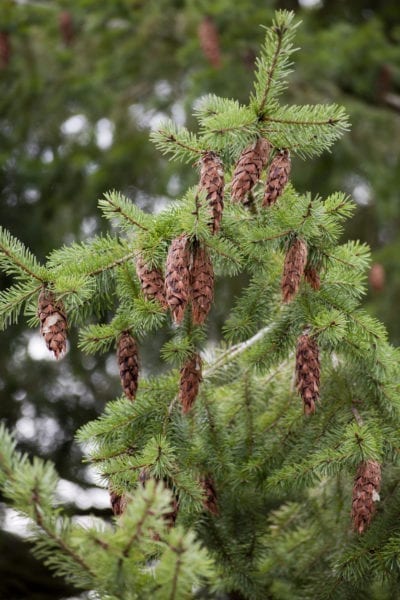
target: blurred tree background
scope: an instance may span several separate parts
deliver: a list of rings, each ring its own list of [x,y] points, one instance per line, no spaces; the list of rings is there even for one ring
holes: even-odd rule
[[[212,92],[244,101],[248,98],[255,54],[264,35],[260,25],[269,23],[276,8],[294,9],[303,22],[297,39],[302,51],[285,101],[298,104],[328,102],[343,104],[349,112],[353,130],[332,151],[313,161],[293,160],[292,180],[298,190],[324,194],[345,189],[360,207],[346,231],[346,237],[358,238],[372,245],[374,260],[366,304],[370,311],[386,323],[392,343],[400,343],[400,328],[396,300],[400,298],[400,151],[400,8],[398,1],[290,0],[117,0],[98,2],[91,0],[0,0],[0,223],[43,259],[52,248],[90,237],[93,233],[108,229],[96,210],[97,199],[107,190],[117,188],[144,209],[159,210],[197,178],[194,168],[169,165],[148,141],[149,132],[166,115],[193,128],[192,113],[199,96]],[[37,332],[16,325],[0,336],[0,418],[16,431],[22,448],[53,459],[64,482],[59,494],[71,503],[71,514],[82,515],[92,512],[107,514],[107,494],[93,490],[93,474],[82,462],[82,455],[73,438],[76,428],[99,413],[106,402],[120,393],[114,354],[94,358],[85,356],[76,348],[76,336],[71,332],[71,349],[61,364],[53,362]],[[44,568],[38,568],[13,531],[13,515],[0,504],[3,531],[0,537],[0,599],[70,598],[74,592],[51,578]],[[216,293],[231,305],[237,290],[229,280]],[[149,346],[141,349],[155,369],[160,368],[157,347]],[[214,310],[211,328],[217,338],[224,310]],[[3,277],[1,290],[9,284]]]

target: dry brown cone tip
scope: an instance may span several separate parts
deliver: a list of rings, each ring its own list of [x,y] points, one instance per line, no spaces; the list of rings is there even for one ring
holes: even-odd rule
[[[318,271],[315,267],[312,267],[307,265],[304,271],[304,278],[315,291],[319,291],[321,283],[320,282],[320,277]]]
[[[183,413],[186,414],[192,407],[198,394],[200,383],[202,379],[202,362],[198,353],[196,353],[188,359],[180,371],[179,399],[182,406]]]
[[[284,303],[290,302],[295,296],[299,288],[300,282],[306,266],[307,260],[307,246],[305,242],[299,238],[296,238],[289,247],[285,259],[282,280],[281,279],[282,298]]]
[[[142,256],[138,255],[136,262],[136,270],[144,296],[149,300],[155,300],[159,302],[164,309],[168,307],[165,295],[165,287],[163,274],[157,268],[148,268]]]
[[[38,316],[40,320],[40,331],[46,343],[48,349],[52,352],[57,360],[66,352],[66,347],[68,327],[66,314],[62,301],[57,301],[52,291],[47,288],[42,288],[38,301]]]
[[[204,495],[203,505],[205,509],[206,509],[214,515],[218,515],[219,511],[217,501],[217,496],[215,486],[213,479],[210,475],[206,475],[201,478],[200,482],[203,489]]]
[[[213,67],[218,68],[221,63],[219,36],[215,23],[210,16],[205,16],[199,25],[198,30],[198,35],[201,47],[205,57]]]
[[[212,218],[209,224],[213,234],[219,233],[220,226],[224,205],[223,201],[224,191],[224,176],[223,165],[221,160],[216,153],[209,151],[203,154],[200,163],[200,181],[199,185],[200,189],[205,191]]]
[[[198,244],[194,250],[192,266],[190,273],[191,285],[192,315],[193,323],[197,325],[203,324],[210,310],[213,301],[214,279],[214,273],[212,263],[210,257],[206,248]]]
[[[320,378],[320,369],[319,348],[316,340],[307,334],[303,334],[298,339],[296,353],[296,387],[303,400],[304,412],[307,415],[315,413],[315,403],[319,400]]]
[[[379,499],[379,495],[381,480],[381,465],[376,461],[372,460],[363,461],[359,466],[354,482],[352,504],[352,512],[351,510],[354,530],[361,535],[368,527],[376,510],[376,503]]]
[[[265,138],[259,138],[255,143],[243,151],[235,167],[232,180],[231,193],[232,202],[245,202],[248,194],[259,180],[263,169],[268,159],[270,144]]]
[[[274,157],[270,166],[265,189],[264,197],[262,205],[265,207],[273,205],[281,195],[289,179],[291,164],[290,156],[288,150],[280,150]]]
[[[126,508],[127,504],[127,500],[125,496],[124,495],[120,495],[115,492],[110,490],[110,501],[112,510],[114,515],[119,516],[123,514]]]
[[[190,299],[190,274],[189,270],[190,262],[190,256],[187,236],[184,234],[174,239],[171,244],[168,252],[166,266],[166,277],[165,282],[166,300],[170,308],[172,315],[174,321],[178,324],[182,322],[187,304]]]
[[[134,400],[135,398],[138,386],[139,363],[137,343],[129,331],[124,331],[118,339],[117,348],[117,358],[122,388],[125,395],[129,400]]]

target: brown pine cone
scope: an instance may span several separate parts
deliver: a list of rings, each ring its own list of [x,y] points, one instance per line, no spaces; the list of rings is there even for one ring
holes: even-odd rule
[[[304,334],[299,337],[297,344],[296,357],[296,387],[302,398],[304,407],[305,414],[308,415],[315,413],[315,404],[319,399],[320,377],[320,368],[319,349],[316,340],[307,334]]]
[[[59,28],[61,36],[63,41],[66,46],[70,46],[75,36],[75,30],[72,16],[69,11],[65,10],[59,14]]]
[[[202,362],[198,353],[196,353],[190,358],[189,358],[180,371],[180,378],[179,399],[181,403],[184,415],[192,408],[198,393],[200,383],[202,379]]]
[[[315,291],[318,291],[320,288],[320,278],[317,269],[313,267],[307,265],[304,271],[304,278]]]
[[[123,514],[125,510],[127,505],[127,501],[125,496],[124,495],[120,495],[110,490],[110,497],[111,507],[114,514],[114,515],[119,516]]]
[[[117,358],[119,369],[122,388],[125,395],[129,400],[134,400],[137,392],[138,384],[139,367],[138,350],[136,341],[128,331],[124,331],[119,338],[117,346]]]
[[[369,282],[372,289],[377,292],[381,292],[384,288],[385,284],[385,270],[382,264],[378,263],[374,263],[371,267],[369,274]]]
[[[0,31],[0,69],[5,69],[8,65],[10,60],[11,54],[11,49],[10,38],[9,33],[4,31]]]
[[[218,515],[219,511],[217,501],[217,496],[213,479],[210,475],[206,475],[201,478],[200,482],[203,489],[204,494],[205,498],[204,497],[203,504],[204,508],[210,512],[214,515]]]
[[[138,254],[136,261],[136,270],[144,296],[149,300],[155,300],[159,302],[163,308],[167,308],[167,304],[165,294],[165,287],[163,274],[157,268],[151,269],[147,268],[146,264],[142,256]]]
[[[45,340],[48,349],[52,351],[57,360],[66,352],[66,347],[68,327],[66,314],[62,301],[57,301],[52,291],[47,288],[42,288],[38,301],[38,316],[40,320],[40,331]]]
[[[166,265],[166,278],[165,283],[166,299],[172,313],[173,319],[178,324],[182,322],[187,304],[190,299],[190,275],[189,271],[190,257],[187,235],[183,234],[173,240],[169,248]]]
[[[265,138],[258,138],[256,142],[243,151],[235,167],[232,180],[231,193],[232,202],[244,202],[248,194],[259,180],[263,169],[268,159],[270,144]]]
[[[296,238],[291,244],[288,250],[285,258],[284,267],[281,283],[282,294],[284,303],[290,302],[295,296],[298,290],[300,283],[307,261],[307,245],[303,240]]]
[[[203,154],[200,163],[200,180],[199,187],[206,192],[206,199],[209,205],[212,219],[209,224],[211,230],[214,235],[219,232],[224,205],[223,201],[224,191],[224,176],[223,165],[221,160],[216,153],[209,151]]]
[[[166,521],[169,527],[175,526],[174,525],[178,515],[179,509],[179,499],[177,495],[173,493],[173,498],[171,504],[171,511],[164,514],[164,518]],[[150,477],[148,468],[144,467],[140,472],[139,477],[139,481],[144,488],[146,482]],[[163,482],[166,488],[170,489],[168,483],[166,479],[164,479]],[[158,482],[159,478],[154,477]],[[153,538],[157,540],[157,537]]]
[[[280,150],[274,157],[270,166],[262,205],[265,207],[273,205],[282,193],[289,179],[291,164],[290,156],[288,150]]]
[[[214,68],[220,67],[221,62],[219,38],[219,34],[213,19],[209,16],[205,16],[199,25],[198,30],[198,35],[201,48],[206,58]]]
[[[198,325],[203,324],[210,310],[213,298],[214,282],[214,275],[212,263],[206,248],[202,246],[198,245],[194,251],[192,267],[190,272],[191,288],[192,312],[193,324]]]
[[[352,509],[351,513],[352,517],[354,530],[361,534],[367,529],[376,510],[376,501],[379,500],[379,495],[381,480],[381,465],[376,461],[372,460],[363,461],[359,466],[354,482],[353,490]]]

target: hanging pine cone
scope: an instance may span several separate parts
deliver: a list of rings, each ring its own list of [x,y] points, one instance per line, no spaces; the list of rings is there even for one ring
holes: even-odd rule
[[[219,511],[217,501],[217,497],[216,493],[215,486],[213,479],[210,475],[204,475],[200,480],[201,485],[203,489],[204,495],[203,505],[205,509],[212,513],[214,515],[218,515]]]
[[[138,255],[136,261],[136,270],[144,296],[149,300],[155,300],[159,302],[163,308],[167,308],[165,293],[164,277],[160,270],[154,268],[152,269],[147,267],[142,255]]]
[[[296,383],[297,389],[301,396],[303,401],[305,415],[309,415],[315,413],[315,404],[319,399],[320,377],[320,368],[319,349],[316,340],[307,334],[304,334],[299,337],[297,344],[296,357]]]
[[[179,510],[179,499],[177,495],[173,493],[173,498],[171,502],[171,511],[164,514],[164,518],[166,521],[169,527],[172,527],[175,523]],[[139,481],[143,487],[144,487],[150,476],[148,468],[144,467],[139,474]],[[166,488],[171,489],[166,478],[164,478],[163,482]],[[156,535],[153,539],[159,539]],[[158,481],[158,478],[153,478]]]
[[[119,369],[122,388],[125,395],[129,400],[134,400],[135,398],[138,386],[139,362],[137,344],[135,340],[129,332],[130,331],[124,331],[119,338],[117,346],[117,358]]]
[[[213,19],[209,16],[205,16],[199,25],[198,30],[198,35],[201,48],[206,58],[214,68],[220,67],[221,61],[219,38],[219,34]]]
[[[304,271],[304,278],[315,291],[318,291],[320,288],[320,278],[317,269],[308,265],[307,265]]]
[[[280,150],[274,157],[271,163],[267,179],[263,202],[262,204],[264,207],[273,205],[282,193],[289,179],[291,164],[290,156],[288,150]]]
[[[382,264],[378,263],[374,263],[371,267],[369,274],[369,282],[372,289],[376,292],[380,292],[384,289],[385,283],[385,270]]]
[[[61,36],[65,46],[70,46],[75,36],[75,30],[72,16],[69,11],[65,10],[59,14],[59,28]]]
[[[57,301],[53,293],[47,288],[42,288],[38,301],[38,316],[40,320],[40,331],[45,340],[48,349],[52,351],[56,359],[59,359],[66,351],[67,333],[68,329],[66,313],[62,301]]]
[[[376,510],[376,501],[379,500],[379,495],[381,480],[381,465],[376,461],[372,460],[363,461],[359,466],[354,482],[353,490],[352,509],[351,513],[352,517],[354,530],[361,534],[367,529]]]
[[[290,302],[295,296],[298,290],[300,283],[307,261],[307,245],[303,240],[296,238],[291,244],[288,250],[285,258],[283,274],[281,284],[282,294],[284,303]]]
[[[181,403],[184,415],[192,408],[198,393],[200,383],[202,379],[202,362],[198,353],[196,353],[190,358],[189,358],[180,371],[180,380],[179,399]]]
[[[9,33],[4,31],[0,31],[0,69],[5,69],[8,65],[10,60],[11,54],[11,47]]]
[[[191,286],[192,312],[192,317],[194,325],[199,325],[203,324],[210,310],[213,298],[214,280],[214,275],[212,263],[206,248],[203,246],[197,245],[194,251],[192,267],[190,272]]]
[[[172,313],[173,319],[178,324],[182,322],[187,304],[190,298],[190,274],[189,272],[190,258],[187,235],[183,234],[172,241],[167,257],[165,286],[166,294],[166,299]]]
[[[123,514],[126,508],[127,504],[127,500],[125,496],[117,494],[117,493],[110,490],[110,501],[112,510],[114,515],[119,516]]]
[[[224,191],[224,176],[223,165],[221,160],[216,153],[210,151],[203,153],[200,163],[200,189],[206,191],[206,199],[209,205],[212,218],[209,224],[212,233],[215,234],[219,232],[224,205],[223,201]]]
[[[259,180],[263,169],[268,159],[270,144],[265,138],[258,138],[254,144],[243,151],[235,167],[232,180],[231,195],[232,201],[237,202],[244,202],[248,194]]]

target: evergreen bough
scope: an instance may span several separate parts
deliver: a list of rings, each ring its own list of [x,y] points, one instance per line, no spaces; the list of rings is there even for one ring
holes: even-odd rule
[[[136,399],[122,397],[108,403],[102,416],[81,428],[77,435],[107,483],[122,515],[109,522],[94,518],[91,527],[79,527],[56,502],[57,477],[52,464],[20,454],[6,428],[0,427],[0,485],[4,496],[17,511],[30,518],[35,553],[56,572],[78,587],[106,600],[148,598],[340,599],[387,599],[396,597],[400,580],[399,361],[382,325],[360,308],[369,258],[369,248],[357,242],[339,243],[344,221],[354,213],[354,203],[341,192],[324,199],[298,193],[288,181],[288,161],[273,176],[274,203],[264,203],[264,173],[277,156],[313,157],[328,149],[349,128],[344,108],[335,105],[281,106],[277,100],[287,84],[296,27],[292,13],[279,11],[267,33],[256,67],[255,87],[247,107],[228,99],[208,95],[197,104],[198,135],[167,121],[152,136],[160,151],[202,169],[200,185],[157,215],[146,214],[115,190],[98,202],[105,217],[120,227],[120,233],[56,249],[43,266],[10,232],[0,229],[0,268],[15,280],[0,296],[0,323],[3,329],[25,314],[30,326],[38,327],[38,297],[47,289],[69,326],[80,325],[80,346],[85,353],[105,352],[127,334],[139,341],[169,323],[172,336],[161,351],[172,370],[158,377],[139,378]],[[192,314],[193,289],[208,311],[214,277],[245,275],[249,281],[224,324],[224,342],[213,352],[206,346],[206,328]],[[179,301],[183,317],[174,325],[163,300],[165,290],[157,288],[172,243],[179,250],[169,266],[169,295]],[[236,165],[245,165],[251,181],[242,203],[229,199]],[[293,379],[297,348],[297,386],[303,397],[310,391],[316,409],[303,411]],[[136,385],[138,361],[127,352],[123,359],[124,373]],[[254,152],[261,139],[268,141],[267,165]],[[193,256],[200,250],[206,258],[193,270]],[[353,497],[353,520],[366,523],[353,532],[350,517]],[[52,312],[45,329],[51,343]],[[101,319],[112,310],[115,315],[105,324]]]

